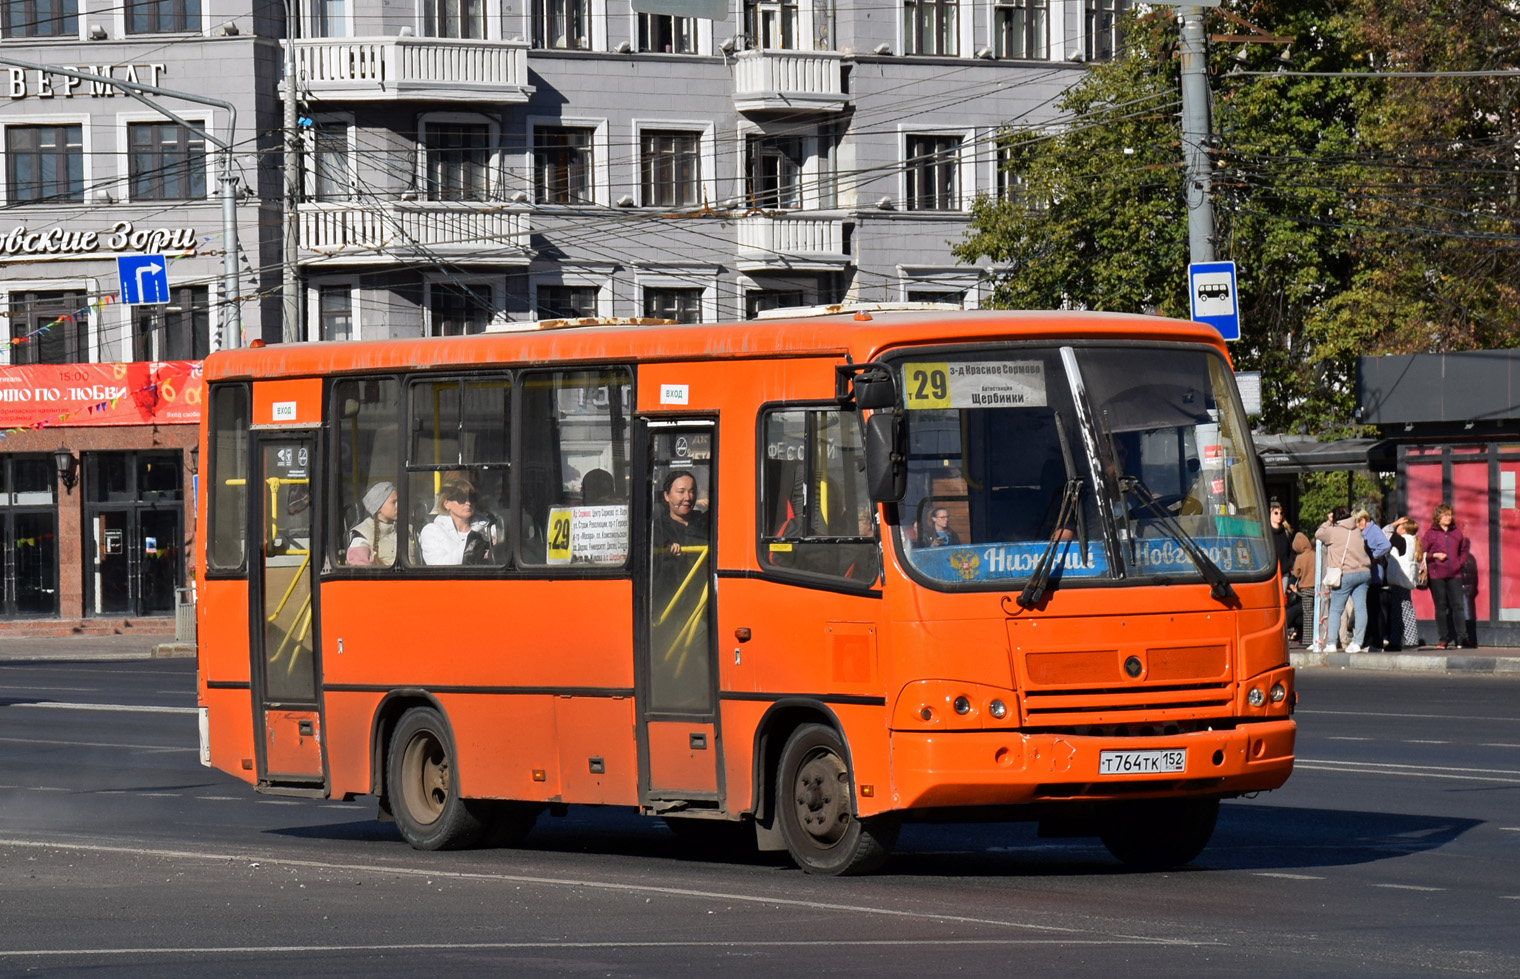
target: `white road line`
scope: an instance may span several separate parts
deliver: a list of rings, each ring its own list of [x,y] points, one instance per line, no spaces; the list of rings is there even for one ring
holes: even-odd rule
[[[8,743],[100,748],[117,748],[158,752],[195,752],[199,750],[195,747],[187,747],[117,743],[109,743],[66,741],[51,739],[31,739],[0,737],[0,743]]]
[[[287,806],[292,806],[307,805],[307,803],[301,801],[293,800],[261,799],[257,799],[257,804]]]
[[[1343,711],[1308,709],[1296,709],[1294,714],[1306,714],[1330,716],[1379,717],[1409,719],[1430,719],[1460,721],[1489,721],[1512,722],[1520,721],[1520,717],[1499,717],[1417,714],[1387,712]]]
[[[1386,883],[1380,884],[1372,884],[1371,886],[1379,888],[1404,890],[1420,892],[1442,892],[1447,888],[1410,885]]]
[[[1409,739],[1404,742],[1408,744],[1422,744],[1443,745],[1451,743],[1451,742],[1444,740],[1431,740]]]
[[[1501,899],[1508,900],[1520,900],[1520,895],[1504,895],[1499,898]]]
[[[1520,826],[1507,826],[1505,827],[1500,827],[1501,830],[1506,831],[1516,832],[1520,832]]]
[[[193,798],[203,801],[243,801],[242,797],[216,796],[197,796]]]
[[[1511,748],[1520,748],[1520,744],[1504,743],[1481,743],[1477,746],[1484,747]]]
[[[76,687],[42,686],[31,687],[6,684],[1,688],[7,693],[14,691],[41,692],[88,692],[93,693],[100,692],[100,687],[90,687],[86,688]],[[181,693],[179,690],[172,693]]]
[[[1323,880],[1327,878],[1321,876],[1305,875],[1280,872],[1257,872],[1252,875],[1258,876],[1294,880]]]
[[[1019,946],[1048,945],[1071,946],[1121,946],[1154,944],[1150,939],[957,939],[925,938],[921,939],[840,940],[831,939],[785,941],[781,940],[581,942],[526,942],[378,944],[264,946],[224,946],[151,948],[139,947],[117,948],[12,950],[0,950],[0,958],[151,955],[272,954],[339,952],[459,951],[474,950],[569,950],[775,948],[962,946]],[[1209,945],[1213,943],[1166,942],[1177,945]]]
[[[32,786],[28,788],[32,791],[45,792],[67,792],[72,790],[62,787],[38,786]]]
[[[1456,768],[1433,768],[1386,763],[1339,761],[1305,761],[1301,759],[1295,761],[1295,769],[1343,773],[1488,782],[1503,784],[1514,784],[1520,781],[1520,771]],[[1508,776],[1495,778],[1488,775]]]
[[[138,794],[142,797],[159,798],[179,798],[183,793],[159,792],[147,792]]]
[[[1372,738],[1368,737],[1333,736],[1331,737],[1327,737],[1326,740],[1337,741],[1345,741],[1364,742],[1373,740]]]
[[[229,861],[258,861],[267,865],[437,879],[505,882],[563,888],[574,888],[646,895],[728,901],[893,918],[988,926],[1075,936],[1093,929],[1037,923],[809,900],[772,895],[696,889],[566,877],[560,878],[503,873],[452,871],[436,867],[417,868],[383,864],[350,864],[272,856],[264,852],[198,851],[8,838],[0,838],[0,846],[198,860],[221,863]],[[1102,940],[1077,939],[1073,940],[1184,947],[1218,946],[1223,942],[1179,939],[1119,933],[1106,935]],[[434,946],[416,945],[397,948],[426,948]],[[556,943],[542,947],[560,947]]]
[[[7,705],[11,708],[34,708],[120,712],[136,712],[182,714],[195,714],[199,709],[195,707],[178,707],[143,705],[100,704],[67,702],[38,702],[36,703],[20,703]]]

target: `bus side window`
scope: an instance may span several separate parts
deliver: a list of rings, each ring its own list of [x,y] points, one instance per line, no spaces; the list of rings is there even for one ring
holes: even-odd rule
[[[631,373],[624,368],[524,372],[521,377],[522,442],[519,459],[519,488],[523,527],[518,557],[524,565],[599,567],[621,567],[627,565],[631,484],[629,468],[630,442],[627,408],[631,401]]]
[[[250,424],[249,390],[243,384],[214,385],[209,398],[210,418],[208,439],[210,483],[208,489],[210,531],[207,535],[208,568],[236,570],[243,567],[246,552],[247,510],[247,471]]]
[[[511,380],[503,374],[478,377],[416,380],[410,388],[409,439],[407,465],[407,538],[414,549],[410,563],[431,566],[506,565],[511,547],[508,492]]]
[[[772,410],[765,414],[760,508],[761,522],[760,561],[766,571],[797,572],[848,579],[866,585],[875,584],[880,568],[874,507],[868,498],[864,475],[864,455],[858,415],[832,408]]]
[[[342,380],[333,385],[333,424],[335,431],[335,475],[332,499],[335,510],[330,516],[332,565],[356,567],[390,567],[396,564],[399,536],[400,384],[394,377]]]

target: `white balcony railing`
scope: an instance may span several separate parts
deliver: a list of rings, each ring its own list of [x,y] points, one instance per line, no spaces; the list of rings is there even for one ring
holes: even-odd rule
[[[744,270],[779,269],[839,269],[850,262],[844,244],[844,219],[843,215],[812,212],[800,212],[791,214],[753,215],[737,219],[737,265]]]
[[[318,99],[365,100],[416,99],[471,102],[526,102],[530,91],[527,81],[527,42],[399,36],[395,37],[297,39],[296,44],[301,90]]]
[[[742,112],[806,108],[822,111],[842,111],[846,106],[841,67],[843,55],[836,52],[812,52],[781,50],[749,50],[735,55],[735,107]]]
[[[394,202],[381,204],[337,202],[306,204],[300,206],[300,247],[303,263],[332,259],[359,262],[389,261],[398,258],[482,258],[497,262],[527,262],[531,225],[528,212],[496,203],[452,202]]]

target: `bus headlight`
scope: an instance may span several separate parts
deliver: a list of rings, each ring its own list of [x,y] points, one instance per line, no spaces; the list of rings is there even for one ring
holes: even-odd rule
[[[1252,707],[1262,707],[1266,700],[1265,695],[1259,687],[1252,687],[1247,696],[1248,704]]]
[[[1286,691],[1284,686],[1280,681],[1271,687],[1269,694],[1270,699],[1273,704],[1277,704],[1283,702],[1286,696]]]
[[[990,714],[993,718],[1001,720],[1007,715],[1007,707],[1004,701],[1000,699],[993,699],[989,704],[988,709]]]
[[[971,705],[968,698],[963,695],[955,698],[953,702],[953,708],[956,714],[961,715],[965,715],[969,713],[971,709]]]

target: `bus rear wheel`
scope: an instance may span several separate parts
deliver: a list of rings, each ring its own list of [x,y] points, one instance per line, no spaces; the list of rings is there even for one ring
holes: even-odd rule
[[[414,708],[403,714],[392,735],[387,760],[387,789],[391,810],[403,836],[410,845],[419,850],[455,849],[470,846],[480,839],[485,829],[483,821],[458,794],[457,756],[447,727],[438,711],[431,708]]]
[[[867,873],[879,867],[889,856],[900,826],[894,817],[856,818],[852,807],[853,779],[842,740],[832,728],[817,723],[799,727],[786,742],[778,769],[776,787],[777,813],[780,831],[792,859],[805,872],[823,875],[846,875]]]
[[[1207,845],[1215,828],[1220,802],[1214,799],[1174,799],[1139,801],[1120,805],[1105,816],[1100,833],[1101,840],[1112,855],[1133,869],[1145,871],[1167,870],[1187,864],[1197,857]]]

